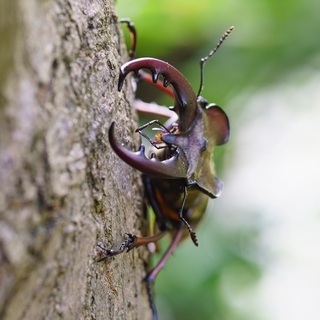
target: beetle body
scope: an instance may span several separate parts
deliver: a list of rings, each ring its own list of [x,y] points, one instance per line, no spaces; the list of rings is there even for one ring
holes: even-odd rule
[[[195,94],[189,83],[179,71],[166,62],[152,58],[140,58],[125,63],[120,69],[118,88],[120,92],[128,74],[132,72],[138,77],[168,92],[174,99],[174,104],[171,108],[176,117],[170,117],[164,125],[156,120],[140,127],[135,131],[147,137],[142,131],[146,126],[158,124],[160,130],[154,140],[148,139],[153,145],[152,151],[146,157],[144,145],[141,145],[138,151],[128,150],[116,137],[116,126],[113,122],[109,130],[109,141],[116,154],[124,161],[134,168],[142,172],[147,198],[155,213],[159,232],[149,237],[137,237],[129,234],[129,239],[124,242],[118,250],[101,248],[107,253],[103,260],[115,255],[158,240],[167,232],[172,233],[172,243],[157,265],[147,274],[146,280],[150,304],[153,312],[153,319],[157,319],[157,314],[151,292],[151,285],[171,254],[182,238],[189,234],[194,244],[198,246],[198,241],[194,230],[204,214],[209,198],[215,198],[220,196],[224,184],[216,177],[213,159],[213,153],[215,146],[225,144],[229,138],[229,123],[228,118],[223,110],[214,104],[208,104],[206,100],[199,95]],[[218,44],[217,49],[231,31],[230,27]],[[205,60],[214,53],[216,49],[201,61]],[[147,106],[141,110],[148,112]],[[160,113],[152,111],[156,115]]]
[[[138,74],[140,69],[146,69],[150,71],[155,84],[161,75],[163,79],[162,85],[166,87],[171,84],[174,92],[174,104],[173,111],[178,115],[178,122],[173,122],[170,118],[157,137],[158,143],[164,143],[164,147],[151,154],[151,160],[144,155],[144,150],[135,153],[120,145],[115,139],[113,125],[110,130],[110,143],[116,153],[131,166],[150,176],[148,196],[153,207],[161,207],[167,210],[156,209],[157,219],[163,229],[164,222],[179,220],[185,223],[188,228],[193,241],[197,245],[196,237],[188,221],[193,219],[192,211],[199,206],[199,201],[206,203],[208,199],[202,193],[212,198],[220,196],[222,189],[222,183],[215,175],[213,164],[213,150],[215,146],[227,142],[229,138],[229,124],[227,116],[222,109],[215,105],[210,105],[201,97],[197,98],[189,83],[178,70],[167,63],[157,59],[149,58],[142,58],[128,62],[121,67],[118,88],[121,90],[125,77],[131,72]],[[186,198],[187,189],[191,189],[192,196]],[[175,218],[172,211],[180,213]]]

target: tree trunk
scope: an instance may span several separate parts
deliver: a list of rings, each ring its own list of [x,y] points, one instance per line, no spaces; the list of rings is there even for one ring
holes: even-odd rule
[[[57,0],[51,1],[29,0],[1,1],[0,8],[0,234],[0,319],[147,319],[151,317],[143,281],[149,254],[142,248],[112,259],[106,263],[96,263],[101,256],[95,244],[102,243],[109,247],[122,241],[126,231],[140,235],[143,222],[142,186],[139,174],[124,163],[112,152],[107,137],[108,129],[112,121],[117,121],[116,131],[119,138],[131,148],[137,147],[138,141],[132,140],[137,118],[129,103],[134,94],[127,88],[122,94],[117,92],[117,80],[119,67],[126,59],[126,49],[120,42],[121,28],[111,0]]]

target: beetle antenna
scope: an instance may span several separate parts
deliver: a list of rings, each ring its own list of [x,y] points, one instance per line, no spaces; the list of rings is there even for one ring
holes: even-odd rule
[[[222,36],[214,49],[209,52],[209,54],[200,60],[200,85],[197,97],[199,97],[202,90],[203,90],[204,74],[204,65],[207,60],[215,54],[222,44],[226,39],[232,31],[234,28],[234,26],[232,26],[226,30]]]

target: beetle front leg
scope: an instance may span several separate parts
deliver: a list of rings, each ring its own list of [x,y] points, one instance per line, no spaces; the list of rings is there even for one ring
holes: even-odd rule
[[[140,134],[140,131],[154,124],[156,124],[161,127],[167,132],[169,132],[169,131],[159,120],[155,119],[156,120],[153,120],[139,127],[135,130],[135,132],[139,132]]]
[[[127,249],[127,251],[131,250],[130,248],[135,245],[136,240],[136,236],[135,236],[131,234],[127,234],[128,238],[128,239],[123,242],[120,246],[118,250],[112,249],[108,249],[101,245],[97,244],[98,247],[106,253],[106,255],[102,258],[97,261],[97,262],[101,262],[106,260],[112,257],[122,253],[126,251]]]
[[[120,246],[118,250],[112,249],[108,249],[101,245],[97,244],[98,247],[103,250],[107,254],[102,258],[100,259],[96,262],[101,262],[107,260],[112,257],[122,253],[131,251],[132,249],[137,248],[143,245],[147,245],[158,241],[166,234],[166,231],[162,231],[158,233],[151,236],[143,237],[138,237],[134,235],[130,234],[127,233],[128,239],[123,242]]]
[[[126,18],[122,18],[124,19],[120,19],[120,23],[124,23],[126,24],[129,31],[131,40],[130,49],[128,53],[129,57],[129,60],[133,60],[136,51],[137,39],[137,32],[135,27],[133,23],[130,19]],[[154,83],[152,76],[148,73],[144,71],[141,71],[138,76],[137,79],[139,81],[143,81],[148,83],[156,87],[165,93],[173,98],[174,98],[174,93],[172,89],[172,88],[165,86],[164,87],[161,80],[160,83]]]

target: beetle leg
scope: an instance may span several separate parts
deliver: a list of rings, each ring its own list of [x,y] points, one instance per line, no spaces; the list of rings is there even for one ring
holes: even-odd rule
[[[98,247],[103,250],[107,254],[102,258],[97,261],[98,262],[104,261],[114,256],[125,252],[128,252],[135,248],[152,243],[159,241],[166,233],[166,231],[162,231],[158,233],[151,236],[142,237],[138,237],[134,235],[127,233],[128,239],[123,242],[120,246],[118,250],[112,249],[108,249],[101,245],[97,244]]]
[[[106,252],[106,255],[102,258],[97,261],[99,262],[104,261],[108,259],[113,256],[123,253],[126,249],[129,250],[128,248],[130,248],[135,242],[135,236],[134,236],[130,234],[126,234],[128,235],[128,239],[123,242],[120,246],[118,250],[112,249],[108,249],[98,244],[96,245],[105,252]]]
[[[155,303],[153,298],[152,289],[152,285],[154,282],[156,277],[160,271],[165,265],[167,261],[171,254],[172,254],[179,243],[181,239],[183,233],[181,228],[180,228],[175,235],[170,245],[167,250],[158,263],[151,271],[149,271],[145,279],[146,283],[146,287],[149,300],[150,308],[152,309],[153,319],[154,320],[158,319],[157,318],[157,313]]]
[[[146,114],[150,116],[154,116],[155,115],[158,117],[163,117],[168,119],[172,119],[169,123],[177,122],[178,118],[177,114],[169,108],[166,106],[161,106],[153,102],[148,103],[138,99],[136,100],[135,100],[133,105],[136,110],[140,113]],[[167,125],[167,121],[165,126],[170,127],[170,125]]]
[[[140,131],[137,132],[143,137],[154,147],[159,150],[160,149],[166,148],[169,147],[169,146],[165,144],[161,141],[157,140],[153,140],[148,137],[144,132]]]
[[[135,26],[129,18],[122,18],[124,19],[120,19],[120,23],[124,23],[126,24],[130,34],[131,43],[131,47],[129,51],[129,57],[131,61],[134,57],[135,51],[136,51],[137,35]]]
[[[130,48],[128,55],[129,55],[129,60],[133,60],[135,54],[137,41],[137,34],[136,29],[133,22],[128,18],[122,18],[124,19],[120,19],[120,23],[125,23],[128,29],[129,30],[131,43]],[[174,94],[173,90],[169,87],[164,87],[162,81],[159,82],[161,83],[154,83],[150,74],[144,71],[140,71],[138,78],[138,81],[144,81],[156,87],[167,94],[173,98],[174,98]]]
[[[183,208],[184,208],[187,196],[187,187],[184,186],[184,194],[182,204],[178,213],[178,216],[180,220],[184,223],[188,230],[191,238],[194,244],[197,246],[199,245],[198,242],[196,234],[192,229],[190,225],[187,221],[183,216]]]
[[[120,19],[120,23],[125,23],[129,31],[130,35],[131,42],[130,49],[128,54],[129,56],[129,60],[133,60],[135,55],[137,40],[137,34],[136,29],[133,23],[130,19],[126,18],[122,18],[124,19]],[[156,87],[171,97],[174,98],[174,94],[173,90],[169,87],[165,87],[164,88],[162,80],[158,83],[154,83],[151,75],[145,71],[141,71],[139,74],[137,81],[144,81]]]
[[[139,246],[147,245],[151,243],[154,243],[160,240],[167,232],[168,231],[161,231],[151,236],[141,237],[134,236],[135,240],[128,248],[127,252],[131,251],[134,248],[141,247]]]
[[[154,124],[157,124],[158,126],[164,128],[162,129],[169,133],[169,130],[158,120],[153,120],[139,127],[134,131],[137,132],[142,136],[148,141],[157,149],[159,150],[160,149],[166,148],[169,146],[159,139],[155,140],[150,139],[142,130]]]

